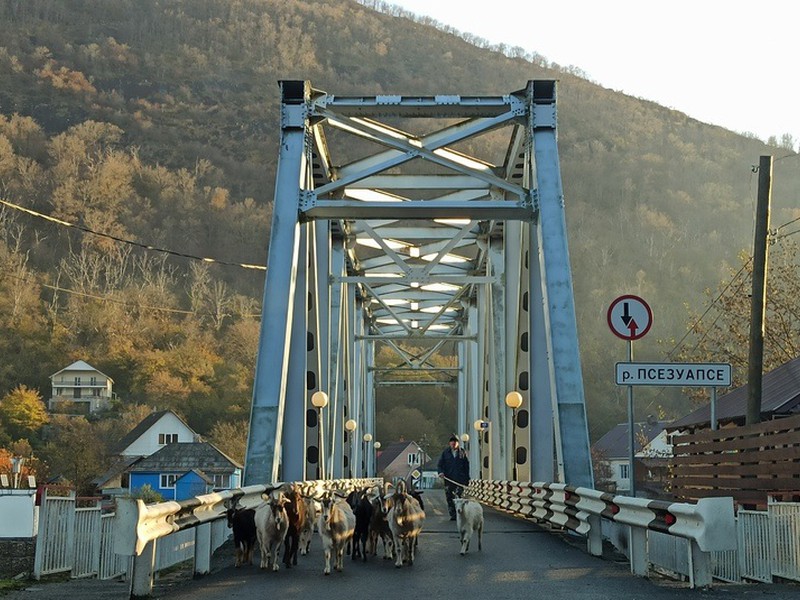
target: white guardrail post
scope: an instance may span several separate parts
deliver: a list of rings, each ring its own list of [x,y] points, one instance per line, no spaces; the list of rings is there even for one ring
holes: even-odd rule
[[[146,543],[140,554],[134,556],[132,563],[132,569],[133,571],[130,575],[130,596],[131,600],[139,598],[146,598],[152,595],[156,558],[156,540],[152,540]]]
[[[116,554],[133,557],[133,571],[130,575],[132,599],[149,597],[152,593],[154,573],[156,566],[156,540],[172,533],[195,527],[195,546],[194,569],[195,575],[210,573],[210,561],[213,550],[211,542],[211,522],[225,517],[226,503],[237,501],[242,507],[256,507],[262,502],[262,494],[278,489],[282,483],[271,485],[258,485],[212,493],[178,502],[170,501],[147,505],[142,500],[123,498],[116,499],[115,532],[114,550]],[[302,495],[314,496],[328,490],[336,490],[348,493],[352,490],[381,485],[384,479],[370,478],[295,482]]]
[[[211,557],[213,553],[213,549],[211,541],[211,532],[212,522],[206,522],[196,527],[195,532],[194,577],[199,577],[210,573],[211,567]]]
[[[647,546],[647,530],[656,531],[687,539],[690,544],[690,587],[703,587],[712,585],[712,564],[710,552],[737,549],[736,529],[732,497],[700,499],[696,504],[677,503],[614,495],[589,488],[576,488],[558,483],[472,480],[464,493],[485,504],[523,518],[563,527],[587,536],[587,551],[596,556],[602,555],[602,538],[600,520],[604,518],[630,527],[629,556],[632,574],[646,576],[649,569]]]

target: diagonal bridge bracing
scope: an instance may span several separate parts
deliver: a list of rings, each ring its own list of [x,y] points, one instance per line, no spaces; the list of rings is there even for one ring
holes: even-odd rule
[[[475,473],[490,478],[565,482],[582,486],[593,486],[556,134],[556,87],[553,81],[537,79],[518,92],[500,96],[337,96],[316,90],[306,81],[282,81],[281,140],[244,484],[373,474],[375,456],[361,436],[375,433],[375,386],[397,384],[419,375],[416,381],[457,387],[458,402],[457,431],[477,430],[470,451]],[[391,366],[374,364],[378,345],[393,349],[397,359]],[[510,391],[520,392],[523,404],[512,412],[503,401]],[[448,360],[432,360],[447,349]]]

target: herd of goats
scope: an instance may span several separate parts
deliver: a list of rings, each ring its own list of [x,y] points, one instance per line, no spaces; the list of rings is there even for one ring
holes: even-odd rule
[[[235,548],[235,565],[252,564],[252,555],[257,540],[259,545],[262,569],[279,570],[278,557],[280,547],[284,546],[283,563],[288,569],[297,564],[297,554],[307,555],[315,527],[321,537],[325,560],[324,575],[330,575],[332,556],[335,570],[342,571],[346,551],[355,559],[367,560],[368,555],[376,556],[380,539],[385,559],[394,559],[396,567],[413,564],[419,535],[425,520],[424,504],[421,491],[407,489],[405,482],[401,481],[395,487],[391,484],[353,491],[346,495],[329,491],[313,497],[304,496],[294,484],[284,484],[262,494],[262,502],[254,509],[235,504],[226,508],[228,526],[232,529]],[[456,522],[460,537],[462,555],[466,553],[473,533],[478,533],[478,549],[482,547],[483,513],[481,505],[473,499],[455,498]]]

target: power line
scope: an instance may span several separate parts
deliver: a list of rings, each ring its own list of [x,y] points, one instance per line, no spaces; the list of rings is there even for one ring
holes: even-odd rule
[[[110,302],[134,309],[147,310],[152,310],[177,314],[214,317],[219,316],[214,314],[162,306],[158,306],[135,304],[121,300],[108,296],[103,296],[34,281],[23,277],[5,273],[7,277],[33,285],[37,285],[55,292],[63,292],[69,294],[96,300],[103,302]],[[242,314],[237,316],[248,318],[256,318],[262,316],[259,314]]]
[[[695,329],[726,292],[733,284],[752,261],[752,257],[751,256],[731,279],[725,287],[709,305],[703,313],[687,331],[684,335],[675,345],[671,351],[667,354],[667,358],[671,358],[674,352],[679,349],[681,345],[685,340]]]
[[[266,271],[266,266],[246,263],[239,263],[226,261],[183,253],[146,244],[123,238],[102,232],[98,232],[86,227],[65,221],[12,203],[5,200],[0,199],[1,204],[13,209],[48,221],[63,226],[76,229],[100,237],[110,239],[117,242],[131,245],[142,248],[147,250],[159,252],[174,256],[210,263],[215,263],[230,266],[234,266],[247,269]]]

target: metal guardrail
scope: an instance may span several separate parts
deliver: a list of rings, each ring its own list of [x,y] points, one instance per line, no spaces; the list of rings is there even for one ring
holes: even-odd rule
[[[629,526],[629,557],[632,571],[635,575],[646,576],[649,570],[647,531],[655,531],[685,539],[689,541],[690,587],[703,587],[712,585],[712,552],[737,549],[736,526],[732,498],[709,498],[700,500],[696,504],[676,503],[615,495],[592,489],[545,482],[528,482],[472,480],[464,492],[485,504],[526,519],[544,522],[565,528],[587,537],[587,548],[590,553],[598,556],[602,554],[602,537],[600,520],[604,519]]]
[[[143,598],[151,595],[153,587],[153,578],[156,567],[156,544],[159,539],[171,534],[194,528],[194,570],[196,575],[207,574],[210,570],[210,562],[214,547],[211,534],[211,523],[225,517],[226,503],[237,501],[243,507],[256,507],[262,500],[262,494],[280,487],[281,483],[270,485],[258,485],[208,494],[178,502],[170,501],[147,505],[142,500],[117,498],[115,525],[115,553],[133,557],[133,570],[130,574],[131,588],[131,598]],[[313,495],[327,491],[349,492],[353,490],[383,484],[383,478],[304,481],[295,483],[303,495]]]

